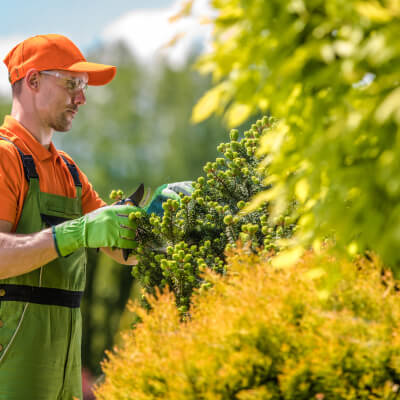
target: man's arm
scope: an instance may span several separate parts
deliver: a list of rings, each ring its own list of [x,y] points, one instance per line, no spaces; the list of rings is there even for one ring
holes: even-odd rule
[[[37,233],[27,234],[17,234],[11,233],[12,224],[8,221],[0,220],[0,279],[4,279],[21,275],[36,269],[50,262],[58,257],[51,229],[46,229]]]
[[[17,234],[11,233],[11,224],[4,220],[0,220],[0,279],[18,276],[38,268],[60,256],[67,256],[82,247],[94,248],[107,247],[113,247],[131,249],[136,248],[137,244],[135,240],[136,226],[129,218],[130,213],[136,211],[145,212],[133,206],[121,206],[110,206],[101,208],[74,220],[69,220],[53,227],[36,233],[28,234]],[[131,258],[127,263],[135,265],[135,260]],[[116,256],[117,261],[121,260]]]

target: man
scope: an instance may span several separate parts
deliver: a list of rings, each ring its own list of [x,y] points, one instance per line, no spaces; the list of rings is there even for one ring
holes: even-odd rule
[[[85,92],[87,85],[105,85],[115,77],[116,67],[88,62],[77,48],[67,37],[51,34],[32,37],[15,46],[5,58],[12,87],[13,100],[11,113],[0,128],[0,399],[15,400],[70,400],[74,397],[81,399],[81,319],[79,305],[85,283],[85,247],[100,248],[119,262],[131,265],[136,262],[132,256],[124,263],[121,252],[110,248],[134,249],[135,227],[129,220],[129,213],[139,209],[129,206],[108,206],[99,198],[86,177],[67,154],[55,148],[52,141],[54,131],[68,131],[80,107],[86,103]]]

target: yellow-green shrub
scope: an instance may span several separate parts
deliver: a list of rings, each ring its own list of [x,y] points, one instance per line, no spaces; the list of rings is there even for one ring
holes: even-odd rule
[[[125,332],[123,346],[108,354],[109,360],[104,363],[105,381],[97,390],[97,399],[111,400],[184,399],[236,399],[240,400],[271,399],[349,399],[396,398],[400,387],[400,301],[391,275],[382,275],[380,266],[376,261],[360,260],[354,263],[336,260],[333,256],[308,254],[294,267],[276,270],[270,266],[269,261],[242,251],[229,255],[227,276],[208,275],[214,284],[212,288],[196,293],[190,320],[182,323],[172,293],[164,293],[150,300],[152,311],[135,308],[143,320],[135,329]],[[326,291],[335,275],[338,280]]]

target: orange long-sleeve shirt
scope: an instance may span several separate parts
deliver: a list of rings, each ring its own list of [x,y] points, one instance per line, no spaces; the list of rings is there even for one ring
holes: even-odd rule
[[[16,120],[10,116],[6,116],[3,124],[0,128],[0,135],[14,142],[23,153],[32,155],[39,176],[40,188],[42,192],[60,195],[73,198],[77,196],[72,177],[61,155],[65,156],[68,161],[76,165],[68,154],[59,150],[51,143],[48,150],[42,145]],[[0,219],[12,222],[14,232],[22,212],[25,197],[28,190],[28,183],[25,177],[21,158],[15,146],[4,140],[0,140]],[[85,175],[77,167],[82,187],[82,206],[84,215],[106,204],[93,188]]]

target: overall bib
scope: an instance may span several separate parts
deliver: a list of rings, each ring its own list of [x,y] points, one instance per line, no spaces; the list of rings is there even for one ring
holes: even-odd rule
[[[66,257],[61,257],[29,273],[16,277],[0,280],[0,400],[71,400],[74,396],[82,400],[81,377],[81,316],[79,306],[85,283],[86,254],[85,249],[81,249]],[[82,189],[78,173],[75,166],[64,160],[74,180],[76,191],[76,199],[40,192],[39,178],[31,155],[25,155],[17,147],[23,163],[25,175],[29,183],[29,187],[16,233],[32,233],[69,219],[79,218],[82,214],[81,197]]]

